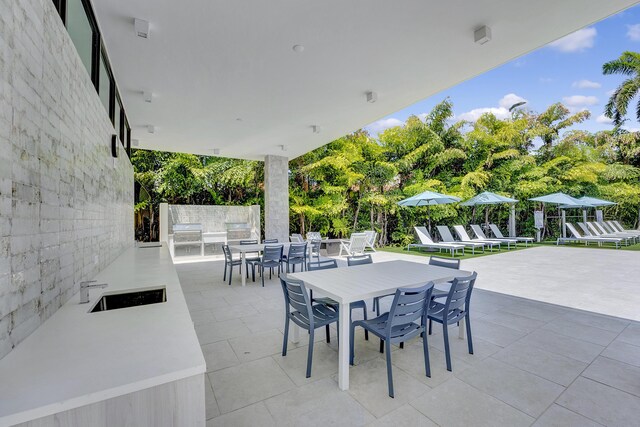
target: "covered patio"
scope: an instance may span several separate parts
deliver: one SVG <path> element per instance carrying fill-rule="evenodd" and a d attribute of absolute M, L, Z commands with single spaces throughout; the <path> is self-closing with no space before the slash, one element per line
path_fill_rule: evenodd
<path fill-rule="evenodd" d="M 366 342 L 361 331 L 356 334 L 356 366 L 352 367 L 350 390 L 340 392 L 337 382 L 338 355 L 334 328 L 330 345 L 324 342 L 324 334 L 317 334 L 312 377 L 304 378 L 307 352 L 304 336 L 298 344 L 290 343 L 287 357 L 281 356 L 284 320 L 284 299 L 278 279 L 267 280 L 263 289 L 258 282 L 242 287 L 238 277 L 229 285 L 222 280 L 222 262 L 187 263 L 176 266 L 207 365 L 206 400 L 208 425 L 312 425 L 318 422 L 340 425 L 523 425 L 632 425 L 640 412 L 640 326 L 633 288 L 638 272 L 626 269 L 640 261 L 640 253 L 574 248 L 538 247 L 516 252 L 504 253 L 463 261 L 462 268 L 480 272 L 472 298 L 471 313 L 475 353 L 467 354 L 465 341 L 453 337 L 453 372 L 446 371 L 441 329 L 436 326 L 429 340 L 432 377 L 424 377 L 421 340 L 415 340 L 403 349 L 394 348 L 392 356 L 396 388 L 395 399 L 387 397 L 384 355 L 379 353 L 377 338 Z M 380 252 L 373 254 L 374 262 L 404 259 L 427 263 L 427 257 Z M 627 276 L 607 281 L 597 272 L 624 268 Z M 542 281 L 539 268 L 550 263 L 559 265 L 547 269 Z M 586 267 L 574 268 L 581 260 Z"/>

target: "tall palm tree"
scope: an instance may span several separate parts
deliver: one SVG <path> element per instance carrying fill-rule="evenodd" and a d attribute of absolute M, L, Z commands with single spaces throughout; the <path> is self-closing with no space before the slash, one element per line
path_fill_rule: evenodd
<path fill-rule="evenodd" d="M 628 51 L 625 51 L 619 58 L 603 64 L 603 74 L 607 75 L 614 74 L 621 74 L 630 77 L 617 88 L 610 98 L 605 108 L 605 115 L 612 120 L 617 127 L 624 123 L 628 107 L 632 100 L 638 93 L 640 89 L 640 53 Z M 636 105 L 636 118 L 640 123 L 640 100 Z"/>

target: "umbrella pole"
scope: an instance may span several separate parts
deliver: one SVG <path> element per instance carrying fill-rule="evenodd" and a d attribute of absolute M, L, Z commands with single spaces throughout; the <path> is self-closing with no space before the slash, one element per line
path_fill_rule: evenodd
<path fill-rule="evenodd" d="M 509 233 L 510 237 L 515 237 L 516 235 L 516 219 L 515 208 L 515 204 L 512 204 L 510 208 L 509 227 Z"/>
<path fill-rule="evenodd" d="M 430 208 L 430 206 L 427 206 L 428 224 L 428 226 L 429 234 L 432 235 L 431 228 Z"/>
<path fill-rule="evenodd" d="M 489 208 L 488 204 L 485 211 L 485 231 L 488 227 L 489 219 Z"/>

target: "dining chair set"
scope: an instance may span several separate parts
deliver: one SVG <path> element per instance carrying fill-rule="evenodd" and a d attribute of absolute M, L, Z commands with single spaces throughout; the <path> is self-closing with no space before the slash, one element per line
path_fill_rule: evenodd
<path fill-rule="evenodd" d="M 389 310 L 371 319 L 367 319 L 367 307 L 365 301 L 352 302 L 349 306 L 350 310 L 363 309 L 364 315 L 362 320 L 352 321 L 350 316 L 349 363 L 353 366 L 355 357 L 354 335 L 356 327 L 364 328 L 365 340 L 369 340 L 369 332 L 380 339 L 380 352 L 386 354 L 388 389 L 389 396 L 394 398 L 393 378 L 391 358 L 391 345 L 397 345 L 402 349 L 404 343 L 421 336 L 424 355 L 425 373 L 427 377 L 431 377 L 428 342 L 428 336 L 432 331 L 432 322 L 442 324 L 447 371 L 452 371 L 452 367 L 448 335 L 448 327 L 464 320 L 469 354 L 473 354 L 473 348 L 469 312 L 471 295 L 477 275 L 475 272 L 469 276 L 457 277 L 447 283 L 448 289 L 436 288 L 433 282 L 426 283 L 422 286 L 416 287 L 398 288 L 394 294 L 379 297 L 376 305 L 380 309 L 380 299 L 389 296 L 393 297 Z M 314 340 L 314 330 L 325 327 L 327 343 L 330 339 L 329 324 L 336 323 L 339 329 L 338 303 L 327 297 L 314 298 L 312 292 L 307 290 L 303 281 L 282 275 L 280 279 L 285 301 L 285 326 L 282 355 L 286 357 L 290 320 L 309 333 L 309 340 L 306 378 L 311 377 Z M 432 256 L 429 265 L 459 270 L 461 260 L 453 260 Z M 310 271 L 339 268 L 335 260 L 309 261 L 307 268 Z M 372 263 L 371 255 L 347 257 L 348 268 Z"/>

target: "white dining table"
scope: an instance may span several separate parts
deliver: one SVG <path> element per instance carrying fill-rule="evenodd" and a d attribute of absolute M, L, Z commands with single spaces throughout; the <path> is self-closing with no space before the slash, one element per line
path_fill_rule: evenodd
<path fill-rule="evenodd" d="M 349 390 L 349 347 L 350 325 L 350 302 L 369 299 L 394 293 L 398 288 L 407 287 L 416 287 L 432 282 L 439 284 L 449 282 L 456 277 L 469 276 L 472 272 L 401 260 L 390 261 L 349 267 L 294 273 L 288 274 L 288 277 L 298 279 L 305 283 L 306 288 L 335 300 L 339 305 L 339 326 L 338 383 L 341 390 Z M 299 337 L 299 328 L 294 325 L 292 340 L 295 342 Z M 459 330 L 464 330 L 464 326 L 461 321 Z"/>
<path fill-rule="evenodd" d="M 246 286 L 246 275 L 244 271 L 246 267 L 246 263 L 245 261 L 247 253 L 261 253 L 264 249 L 265 246 L 273 246 L 284 245 L 283 254 L 287 254 L 291 243 L 287 242 L 288 243 L 271 243 L 265 244 L 261 243 L 257 244 L 249 244 L 245 245 L 235 244 L 228 245 L 233 254 L 233 252 L 239 252 L 241 260 L 240 269 L 240 274 L 241 278 L 242 286 Z"/>

